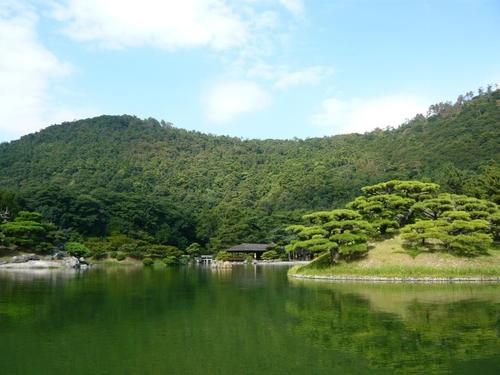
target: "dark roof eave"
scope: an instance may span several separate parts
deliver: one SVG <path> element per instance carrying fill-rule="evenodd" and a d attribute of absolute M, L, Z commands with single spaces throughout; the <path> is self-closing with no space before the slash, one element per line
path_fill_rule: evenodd
<path fill-rule="evenodd" d="M 226 251 L 231 252 L 262 252 L 266 251 L 269 247 L 273 246 L 273 244 L 239 244 L 241 245 L 234 246 L 226 250 Z"/>

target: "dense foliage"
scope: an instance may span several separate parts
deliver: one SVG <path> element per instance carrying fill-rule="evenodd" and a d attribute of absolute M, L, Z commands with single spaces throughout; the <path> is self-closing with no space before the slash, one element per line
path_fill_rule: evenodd
<path fill-rule="evenodd" d="M 422 251 L 444 250 L 454 254 L 471 256 L 486 254 L 494 240 L 499 240 L 499 226 L 500 210 L 496 203 L 486 200 L 467 196 L 446 193 L 438 194 L 440 185 L 418 181 L 408 181 L 392 180 L 362 188 L 363 194 L 347 204 L 348 209 L 338 209 L 315 212 L 303 216 L 303 220 L 308 221 L 308 225 L 291 225 L 286 229 L 296 235 L 285 248 L 288 252 L 299 252 L 310 254 L 330 252 L 330 263 L 337 263 L 339 259 L 350 260 L 365 255 L 368 251 L 368 241 L 379 236 L 386 236 L 401 231 L 401 236 L 412 249 Z"/>
<path fill-rule="evenodd" d="M 355 197 L 362 186 L 394 179 L 417 179 L 439 183 L 443 191 L 500 202 L 499 90 L 459 98 L 455 104 L 441 103 L 432 107 L 426 116 L 420 115 L 396 129 L 377 130 L 364 134 L 353 134 L 302 140 L 252 140 L 210 135 L 175 128 L 153 119 L 143 120 L 130 116 L 103 116 L 50 127 L 12 142 L 0 144 L 0 222 L 8 221 L 15 226 L 26 219 L 15 217 L 22 210 L 39 212 L 43 218 L 40 222 L 49 222 L 77 242 L 102 242 L 101 250 L 131 254 L 146 253 L 145 244 L 168 245 L 184 249 L 194 242 L 201 245 L 192 252 L 216 251 L 240 242 L 280 242 L 288 235 L 278 228 L 290 223 L 298 224 L 302 215 L 307 212 L 341 207 Z M 349 206 L 382 234 L 397 229 L 408 221 L 404 214 L 418 197 L 402 195 L 395 196 L 383 189 L 375 194 L 368 192 Z M 32 225 L 31 232 L 25 228 L 20 237 L 28 241 L 45 235 Z M 133 239 L 130 249 L 115 246 L 108 237 Z M 303 240 L 318 240 L 312 235 L 302 235 Z M 15 228 L 7 229 L 3 236 L 10 237 Z M 338 244 L 344 241 L 339 237 L 332 241 Z M 347 237 L 342 230 L 335 235 Z"/>
<path fill-rule="evenodd" d="M 341 256 L 345 259 L 354 259 L 363 255 L 368 251 L 367 242 L 373 227 L 367 221 L 363 220 L 361 215 L 355 211 L 344 209 L 338 209 L 330 211 L 322 211 L 311 213 L 302 218 L 310 222 L 309 226 L 296 225 L 288 226 L 288 230 L 296 233 L 298 239 L 294 239 L 284 248 L 288 251 L 294 252 L 294 257 L 299 252 L 319 253 L 328 251 L 331 255 L 332 262 L 337 262 Z"/>
<path fill-rule="evenodd" d="M 493 240 L 498 240 L 498 219 L 500 212 L 496 204 L 492 202 L 462 195 L 446 194 L 441 194 L 436 197 L 414 204 L 411 208 L 418 219 L 414 224 L 409 225 L 402 230 L 402 236 L 408 243 L 421 246 L 430 249 L 441 248 L 462 255 L 474 255 L 486 253 Z"/>

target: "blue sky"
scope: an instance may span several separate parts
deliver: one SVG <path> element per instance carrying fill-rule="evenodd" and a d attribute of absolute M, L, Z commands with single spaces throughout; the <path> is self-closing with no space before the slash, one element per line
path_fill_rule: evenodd
<path fill-rule="evenodd" d="M 371 130 L 376 127 L 395 126 L 438 101 L 453 100 L 459 95 L 490 83 L 500 83 L 500 0 L 307 0 L 185 0 L 181 1 L 155 0 L 127 1 L 123 0 L 0 0 L 0 141 L 8 141 L 55 123 L 104 114 L 129 114 L 166 120 L 178 127 L 216 134 L 226 134 L 248 138 L 301 138 Z"/>

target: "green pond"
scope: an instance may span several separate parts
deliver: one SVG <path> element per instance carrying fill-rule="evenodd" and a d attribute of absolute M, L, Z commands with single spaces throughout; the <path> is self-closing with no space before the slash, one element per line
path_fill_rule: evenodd
<path fill-rule="evenodd" d="M 111 268 L 77 272 L 0 273 L 0 374 L 247 374 L 454 374 L 500 374 L 500 285 L 458 284 L 394 284 L 340 283 L 288 280 L 285 266 L 238 266 L 228 270 L 188 267 L 173 269 Z"/>

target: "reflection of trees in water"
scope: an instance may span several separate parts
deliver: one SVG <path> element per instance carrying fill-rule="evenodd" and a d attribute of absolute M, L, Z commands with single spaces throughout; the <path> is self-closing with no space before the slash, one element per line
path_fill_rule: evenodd
<path fill-rule="evenodd" d="M 253 292 L 257 297 L 264 290 L 268 296 L 266 302 L 278 300 L 279 292 L 273 285 L 282 282 L 283 275 L 264 268 L 254 267 L 235 267 L 224 273 L 214 272 L 210 269 L 187 268 L 156 270 L 131 267 L 115 267 L 117 268 L 94 269 L 85 272 L 61 271 L 26 272 L 0 272 L 0 322 L 4 323 L 4 328 L 18 328 L 17 324 L 28 325 L 48 331 L 58 332 L 61 328 L 58 319 L 64 319 L 67 326 L 86 325 L 94 319 L 105 321 L 107 316 L 115 325 L 120 322 L 151 320 L 167 315 L 185 311 L 192 316 L 199 313 L 201 320 L 205 321 L 203 313 L 207 306 L 217 305 L 233 312 L 236 317 L 241 315 L 244 311 L 256 310 L 256 300 L 252 298 Z M 243 292 L 247 298 L 239 298 Z"/>
<path fill-rule="evenodd" d="M 458 299 L 457 290 L 449 290 L 453 298 L 445 303 L 433 301 L 432 292 L 423 290 L 405 299 L 393 294 L 405 293 L 404 288 L 395 289 L 389 286 L 386 292 L 376 296 L 374 301 L 370 301 L 370 293 L 361 286 L 358 293 L 351 290 L 344 292 L 342 284 L 324 289 L 316 287 L 312 298 L 303 298 L 287 301 L 287 311 L 294 319 L 296 333 L 306 337 L 311 344 L 360 355 L 374 368 L 387 369 L 399 373 L 439 373 L 448 371 L 458 362 L 494 357 L 500 353 L 500 341 L 498 335 L 500 324 L 498 318 L 500 311 L 498 300 L 478 299 L 468 298 L 470 293 L 465 293 L 466 299 Z M 403 305 L 397 306 L 397 310 L 404 310 L 404 314 L 389 312 L 390 308 L 378 309 L 373 306 L 379 306 L 384 295 L 389 301 L 400 299 Z M 440 294 L 445 289 L 441 286 Z"/>
<path fill-rule="evenodd" d="M 79 373 L 96 373 L 95 364 L 99 364 L 97 373 L 205 374 L 260 374 L 303 373 L 309 362 L 303 360 L 304 353 L 301 340 L 290 346 L 290 334 L 285 323 L 284 294 L 287 290 L 285 273 L 258 267 L 234 267 L 231 272 L 223 277 L 209 269 L 196 268 L 123 270 L 92 270 L 86 274 L 63 280 L 49 279 L 44 282 L 0 282 L 0 352 L 4 353 L 2 367 L 5 373 L 35 373 L 43 361 L 49 362 L 46 372 L 68 374 L 75 364 Z M 30 353 L 30 361 L 16 361 L 15 356 L 22 351 Z M 316 350 L 310 349 L 309 358 L 322 357 Z M 340 366 L 330 359 L 327 369 Z M 69 371 L 57 372 L 58 365 Z M 60 360 L 52 362 L 55 352 Z M 9 310 L 2 312 L 2 306 L 9 306 Z"/>
<path fill-rule="evenodd" d="M 146 300 L 148 311 L 161 313 L 158 301 L 174 303 L 174 296 L 166 291 L 176 287 L 172 284 L 181 282 L 169 274 L 156 274 L 152 272 L 141 272 L 141 269 L 131 268 L 116 269 L 94 270 L 86 272 L 4 273 L 0 274 L 0 318 L 6 323 L 15 324 L 19 322 L 25 325 L 36 322 L 35 329 L 42 327 L 44 331 L 60 329 L 57 319 L 60 315 L 65 315 L 65 324 L 85 324 L 99 313 L 104 315 L 115 316 L 121 312 L 116 307 L 126 305 L 128 313 L 141 315 Z M 184 288 L 189 288 L 189 283 L 184 283 Z M 126 277 L 127 283 L 123 282 Z"/>
<path fill-rule="evenodd" d="M 460 360 L 484 359 L 499 353 L 500 311 L 500 286 L 432 286 L 353 284 L 328 284 L 308 283 L 309 287 L 289 285 L 283 272 L 264 267 L 236 267 L 222 277 L 208 269 L 121 269 L 95 270 L 70 277 L 54 276 L 47 279 L 25 280 L 0 277 L 0 350 L 10 362 L 12 373 L 28 373 L 44 359 L 53 357 L 56 352 L 61 356 L 79 353 L 78 367 L 89 371 L 95 357 L 101 358 L 107 369 L 125 369 L 133 363 L 155 366 L 149 373 L 168 373 L 164 369 L 172 365 L 175 373 L 239 373 L 273 373 L 268 370 L 278 368 L 277 373 L 305 373 L 304 368 L 313 369 L 318 373 L 335 373 L 334 366 L 338 366 L 338 373 L 362 373 L 366 363 L 382 372 L 421 373 L 442 372 Z M 21 346 L 34 360 L 23 363 L 11 359 Z M 193 365 L 193 355 L 206 356 L 210 352 L 211 365 Z M 361 359 L 353 364 L 352 357 Z"/>

